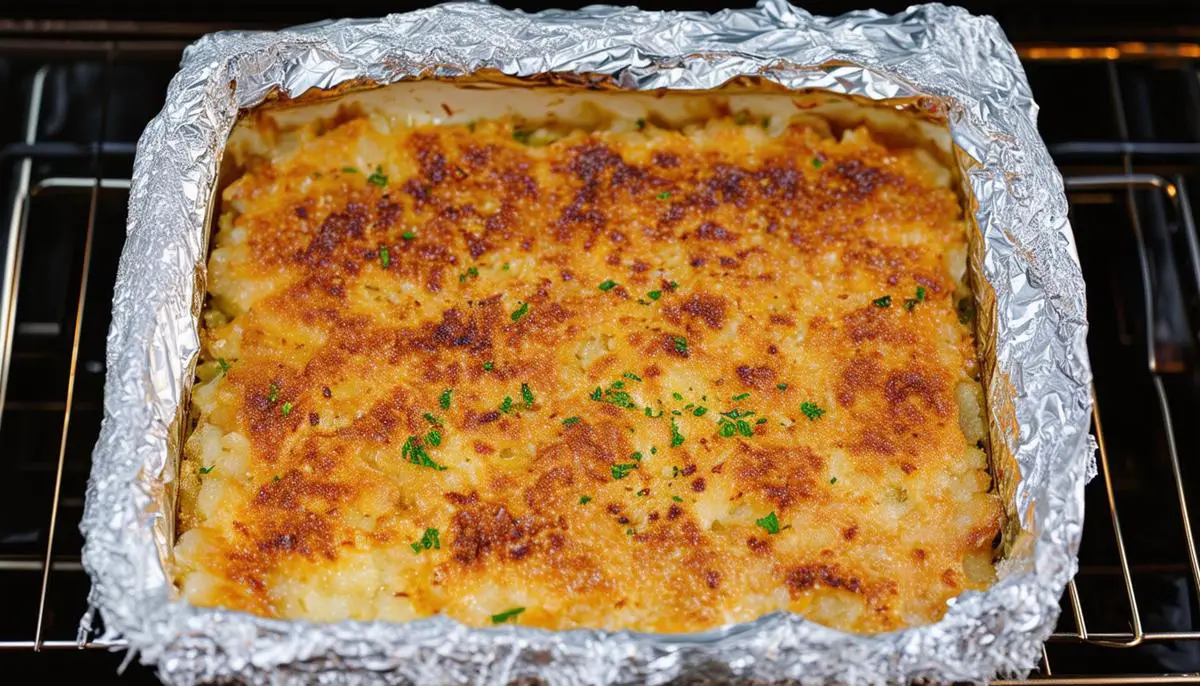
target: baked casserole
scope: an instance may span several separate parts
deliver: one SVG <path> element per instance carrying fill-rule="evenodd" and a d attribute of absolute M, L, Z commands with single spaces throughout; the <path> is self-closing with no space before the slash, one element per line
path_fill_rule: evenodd
<path fill-rule="evenodd" d="M 990 487 L 966 266 L 967 231 L 948 167 L 930 152 L 860 125 L 837 129 L 813 115 L 767 116 L 728 108 L 678 125 L 655 118 L 612 118 L 595 127 L 507 116 L 429 124 L 344 108 L 337 115 L 283 132 L 269 116 L 250 117 L 253 141 L 240 149 L 240 177 L 225 188 L 208 267 L 202 355 L 192 396 L 193 420 L 181 468 L 177 579 L 189 602 L 284 618 L 404 621 L 442 613 L 468 624 L 695 632 L 788 610 L 847 632 L 880 632 L 937 621 L 960 592 L 988 586 L 1002 507 Z"/>

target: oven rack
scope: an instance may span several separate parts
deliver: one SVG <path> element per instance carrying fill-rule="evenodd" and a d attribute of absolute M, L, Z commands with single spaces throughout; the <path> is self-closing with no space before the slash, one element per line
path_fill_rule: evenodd
<path fill-rule="evenodd" d="M 72 452 L 71 432 L 74 412 L 83 401 L 76 387 L 82 374 L 81 335 L 85 316 L 107 318 L 106 303 L 88 301 L 89 288 L 96 288 L 93 259 L 98 241 L 121 240 L 124 231 L 103 233 L 96 215 L 100 202 L 124 202 L 131 182 L 126 174 L 105 175 L 109 168 L 128 170 L 134 149 L 132 140 L 105 140 L 107 96 L 101 99 L 100 131 L 89 144 L 40 139 L 38 123 L 43 115 L 50 66 L 44 65 L 35 72 L 27 101 L 23 102 L 24 138 L 0 150 L 0 166 L 11 167 L 14 182 L 10 198 L 0 200 L 0 269 L 0 424 L 18 420 L 18 410 L 62 417 L 53 469 L 44 476 L 52 481 L 52 497 L 44 504 L 46 533 L 39 554 L 0 554 L 0 596 L 18 576 L 37 591 L 36 611 L 26 617 L 27 631 L 16 636 L 0 636 L 0 655 L 15 652 L 55 652 L 120 649 L 122 642 L 100 640 L 100 632 L 82 629 L 72 637 L 70 617 L 50 624 L 48 606 L 65 581 L 83 576 L 78 550 L 62 548 L 63 527 L 76 527 L 82 494 L 64 490 L 64 464 L 89 458 Z M 1074 210 L 1082 203 L 1123 201 L 1129 211 L 1123 226 L 1133 236 L 1141 285 L 1145 360 L 1121 374 L 1145 375 L 1154 390 L 1159 426 L 1146 429 L 1158 438 L 1146 444 L 1170 465 L 1170 482 L 1160 496 L 1176 508 L 1191 602 L 1200 597 L 1200 570 L 1188 499 L 1200 496 L 1185 475 L 1186 460 L 1198 455 L 1182 455 L 1176 438 L 1178 417 L 1169 388 L 1190 366 L 1187 356 L 1166 349 L 1157 336 L 1159 291 L 1153 241 L 1171 240 L 1184 245 L 1177 269 L 1180 280 L 1200 289 L 1200 248 L 1184 170 L 1172 174 L 1144 173 L 1136 166 L 1139 156 L 1163 153 L 1152 144 L 1133 141 L 1122 123 L 1121 139 L 1104 143 L 1070 142 L 1051 147 L 1057 156 L 1085 158 L 1106 155 L 1120 160 L 1119 170 L 1064 166 L 1066 187 Z M 1200 683 L 1200 674 L 1108 671 L 1104 673 L 1063 672 L 1055 655 L 1064 646 L 1089 646 L 1110 651 L 1131 651 L 1150 644 L 1200 646 L 1200 621 L 1193 619 L 1189 630 L 1159 631 L 1148 625 L 1139 606 L 1138 577 L 1145 565 L 1129 553 L 1129 537 L 1146 535 L 1121 526 L 1121 475 L 1112 461 L 1104 426 L 1118 409 L 1102 404 L 1094 389 L 1093 429 L 1098 443 L 1099 477 L 1087 488 L 1104 492 L 1105 509 L 1089 508 L 1086 530 L 1111 528 L 1113 558 L 1101 565 L 1083 565 L 1063 597 L 1063 619 L 1043 649 L 1042 665 L 1030 679 L 997 683 L 1121 684 Z M 62 196 L 87 205 L 86 218 L 63 229 L 83 234 L 73 316 L 59 335 L 69 338 L 66 387 L 54 402 L 25 403 L 7 398 L 14 367 L 14 342 L 23 323 L 16 320 L 30 240 L 31 215 L 44 210 L 44 201 Z M 1042 45 L 1021 49 L 1027 63 L 1101 61 L 1113 70 L 1112 97 L 1119 113 L 1125 106 L 1115 73 L 1116 65 L 1129 59 L 1200 60 L 1200 46 L 1123 45 L 1088 48 Z M 63 50 L 102 62 L 110 87 L 114 62 L 129 52 L 175 59 L 182 44 L 170 41 L 147 42 L 110 40 L 58 43 L 37 40 L 35 54 Z M 1089 598 L 1081 583 L 1092 576 L 1115 578 L 1119 594 L 1100 600 L 1108 607 L 1117 602 L 1125 609 L 1126 629 L 1099 628 L 1089 618 Z M 63 158 L 77 161 L 88 173 L 38 175 L 38 161 Z M 1167 208 L 1175 231 L 1170 233 L 1164 222 L 1146 222 L 1138 208 L 1148 196 Z M 1099 230 L 1075 219 L 1075 234 Z M 1174 146 L 1166 152 L 1188 154 L 1187 147 Z M 7 47 L 0 39 L 0 56 Z"/>

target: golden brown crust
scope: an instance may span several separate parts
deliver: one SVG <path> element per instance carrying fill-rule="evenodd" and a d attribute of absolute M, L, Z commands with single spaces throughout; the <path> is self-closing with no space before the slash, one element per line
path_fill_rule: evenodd
<path fill-rule="evenodd" d="M 956 320 L 956 280 L 947 254 L 966 249 L 959 205 L 912 150 L 884 148 L 859 129 L 836 141 L 798 125 L 772 132 L 723 118 L 689 131 L 577 131 L 547 142 L 498 120 L 467 126 L 382 127 L 365 116 L 348 116 L 303 134 L 294 154 L 263 158 L 225 191 L 222 223 L 209 266 L 210 309 L 195 405 L 200 419 L 185 452 L 179 557 L 183 590 L 191 601 L 281 617 L 406 619 L 442 612 L 474 625 L 513 607 L 526 608 L 515 621 L 549 628 L 597 627 L 669 632 L 701 630 L 787 608 L 842 629 L 871 632 L 937 620 L 950 596 L 988 583 L 990 546 L 1000 519 L 976 441 L 960 427 L 961 388 L 977 394 L 970 331 Z"/>

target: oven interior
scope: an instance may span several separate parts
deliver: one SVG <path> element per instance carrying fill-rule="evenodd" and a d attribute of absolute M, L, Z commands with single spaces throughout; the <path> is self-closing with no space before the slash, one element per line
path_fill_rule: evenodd
<path fill-rule="evenodd" d="M 1032 680 L 1075 684 L 1168 683 L 1200 680 L 1200 567 L 1197 560 L 1200 490 L 1200 245 L 1193 208 L 1200 182 L 1200 40 L 1023 42 L 1014 36 L 1041 109 L 1040 128 L 1066 180 L 1077 244 L 1087 285 L 1096 406 L 1093 429 L 1100 443 L 1099 476 L 1087 487 L 1087 519 L 1077 577 L 1062 598 L 1063 614 Z M 156 683 L 151 671 L 134 664 L 117 675 L 126 654 L 99 640 L 101 626 L 79 632 L 89 584 L 79 562 L 79 523 L 91 452 L 101 421 L 105 341 L 117 261 L 121 251 L 135 143 L 147 121 L 157 112 L 186 42 L 217 26 L 194 24 L 25 24 L 0 21 L 0 252 L 0 664 L 30 667 L 80 683 Z"/>

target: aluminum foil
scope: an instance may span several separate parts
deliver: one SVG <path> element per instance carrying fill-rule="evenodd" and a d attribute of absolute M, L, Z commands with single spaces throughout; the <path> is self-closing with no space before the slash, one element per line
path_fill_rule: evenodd
<path fill-rule="evenodd" d="M 204 37 L 186 51 L 163 108 L 139 140 L 131 190 L 127 238 L 118 273 L 108 344 L 104 423 L 94 457 L 83 522 L 85 566 L 93 581 L 90 605 L 101 612 L 106 639 L 123 638 L 142 661 L 156 664 L 164 681 L 181 684 L 235 680 L 250 683 L 504 683 L 531 676 L 551 684 L 662 683 L 678 679 L 878 683 L 917 680 L 974 681 L 1029 672 L 1058 615 L 1060 593 L 1074 573 L 1083 517 L 1083 490 L 1092 462 L 1084 289 L 1060 178 L 1035 128 L 1036 108 L 1017 56 L 994 20 L 940 5 L 917 6 L 893 17 L 870 11 L 823 19 L 776 1 L 755 8 L 709 14 L 648 12 L 608 6 L 528 15 L 483 4 L 453 4 L 380 19 L 320 23 L 275 33 L 220 33 Z M 974 260 L 992 439 L 1002 493 L 1009 499 L 1008 556 L 992 589 L 958 596 L 938 624 L 874 636 L 846 635 L 784 612 L 705 634 L 676 636 L 594 631 L 555 632 L 523 627 L 472 629 L 440 616 L 405 624 L 280 622 L 231 611 L 190 607 L 178 599 L 166 570 L 174 512 L 172 489 L 183 406 L 199 345 L 198 326 L 208 225 L 222 149 L 239 112 L 276 95 L 298 96 L 312 88 L 469 75 L 484 68 L 519 77 L 584 72 L 623 89 L 708 89 L 742 76 L 757 76 L 793 89 L 816 88 L 875 99 L 913 98 L 948 117 L 977 231 Z"/>

